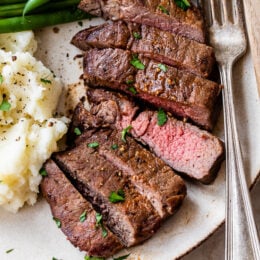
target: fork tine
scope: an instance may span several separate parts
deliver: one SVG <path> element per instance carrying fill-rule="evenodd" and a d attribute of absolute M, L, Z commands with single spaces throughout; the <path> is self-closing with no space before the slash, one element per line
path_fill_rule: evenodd
<path fill-rule="evenodd" d="M 223 25 L 229 22 L 228 11 L 227 6 L 227 0 L 222 0 L 220 1 L 222 5 L 221 7 L 222 13 L 222 23 Z M 230 0 L 228 0 L 229 4 L 230 2 Z"/>
<path fill-rule="evenodd" d="M 215 6 L 215 2 L 214 0 L 210 0 L 210 5 L 209 9 L 212 21 L 212 25 L 214 26 L 219 25 L 218 21 L 217 20 L 216 12 L 215 8 L 216 10 Z"/>
<path fill-rule="evenodd" d="M 241 0 L 234 0 L 232 1 L 233 5 L 232 4 L 233 15 L 234 23 L 239 25 L 242 26 L 243 24 L 243 11 L 242 4 Z"/>
<path fill-rule="evenodd" d="M 202 0 L 197 0 L 197 7 L 202 8 L 203 8 L 204 3 L 203 2 Z"/>

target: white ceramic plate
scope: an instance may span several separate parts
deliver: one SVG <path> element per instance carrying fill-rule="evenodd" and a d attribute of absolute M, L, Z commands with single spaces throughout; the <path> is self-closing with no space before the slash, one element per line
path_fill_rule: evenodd
<path fill-rule="evenodd" d="M 163 260 L 176 259 L 191 250 L 208 237 L 224 220 L 225 203 L 224 199 L 225 181 L 224 162 L 215 182 L 209 186 L 191 183 L 187 183 L 188 195 L 183 205 L 176 215 L 169 219 L 153 237 L 142 245 L 121 252 L 117 255 L 132 253 L 128 259 L 157 260 Z M 24 207 L 18 214 L 14 215 L 0 210 L 0 260 L 18 259 L 25 260 L 50 260 L 54 257 L 65 260 L 83 260 L 85 254 L 72 246 L 60 230 L 55 226 L 49 207 L 44 199 L 40 197 L 34 207 Z M 249 51 L 246 56 L 238 63 L 234 70 L 235 90 L 235 102 L 237 106 L 237 119 L 248 183 L 252 184 L 258 175 L 260 167 L 260 144 L 259 140 L 260 126 L 260 108 L 255 78 Z M 59 26 L 59 31 L 55 33 L 52 27 L 41 30 L 36 33 L 39 44 L 37 55 L 44 63 L 54 71 L 56 75 L 60 76 L 66 85 L 78 84 L 82 72 L 81 59 L 73 59 L 80 51 L 70 44 L 70 40 L 75 33 L 85 27 L 102 23 L 102 19 L 94 19 L 90 22 L 85 20 L 82 27 L 75 23 Z M 223 121 L 221 116 L 214 132 L 223 139 Z M 14 249 L 11 253 L 5 254 L 7 249 Z"/>

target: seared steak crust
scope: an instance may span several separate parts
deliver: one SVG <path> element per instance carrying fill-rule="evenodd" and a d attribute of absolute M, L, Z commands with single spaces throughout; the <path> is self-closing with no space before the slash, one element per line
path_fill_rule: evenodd
<path fill-rule="evenodd" d="M 187 118 L 199 125 L 207 129 L 212 129 L 215 122 L 218 110 L 216 105 L 221 91 L 221 86 L 211 81 L 177 69 L 173 67 L 168 66 L 166 71 L 161 69 L 158 63 L 139 56 L 139 59 L 145 67 L 143 70 L 137 69 L 130 63 L 133 59 L 131 52 L 118 49 L 102 49 L 104 50 L 91 49 L 84 55 L 84 78 L 87 84 L 94 86 L 103 86 L 114 89 L 118 89 L 133 96 L 129 88 L 134 86 L 137 93 L 134 96 L 146 102 L 170 112 L 177 116 Z M 128 84 L 130 82 L 134 83 Z"/>
<path fill-rule="evenodd" d="M 43 195 L 50 205 L 53 216 L 61 221 L 61 229 L 73 245 L 93 256 L 108 257 L 114 254 L 123 247 L 116 236 L 109 231 L 106 237 L 102 237 L 102 230 L 96 228 L 96 213 L 93 209 L 90 203 L 85 200 L 82 196 L 74 187 L 59 168 L 52 160 L 48 160 L 45 164 L 45 168 L 48 174 L 41 182 L 41 190 Z M 84 212 L 86 212 L 86 220 L 80 223 L 80 215 Z"/>
<path fill-rule="evenodd" d="M 108 22 L 104 24 L 86 29 L 79 32 L 73 37 L 71 42 L 80 49 L 85 51 L 91 48 L 97 48 L 101 49 L 106 48 L 118 48 L 131 50 L 132 52 L 142 54 L 147 57 L 171 66 L 175 66 L 184 70 L 189 71 L 199 76 L 208 77 L 211 71 L 215 61 L 214 55 L 212 47 L 197 42 L 178 35 L 163 31 L 157 28 L 144 25 L 138 26 L 140 25 L 119 21 L 117 22 Z"/>
<path fill-rule="evenodd" d="M 151 1 L 145 0 L 95 0 L 97 1 L 89 0 L 82 0 L 79 5 L 79 8 L 93 15 L 102 16 L 106 19 L 109 19 L 114 21 L 121 20 L 143 24 L 150 26 L 156 27 L 164 31 L 167 31 L 187 37 L 200 42 L 205 42 L 205 37 L 203 19 L 199 10 L 193 6 L 185 11 L 177 6 L 174 1 L 165 1 L 155 0 Z"/>
<path fill-rule="evenodd" d="M 75 147 L 66 151 L 54 155 L 54 158 L 57 163 L 71 179 L 75 184 L 78 190 L 90 201 L 94 208 L 102 214 L 110 230 L 119 237 L 120 241 L 127 247 L 137 244 L 151 237 L 160 225 L 161 219 L 154 209 L 150 202 L 138 192 L 128 180 L 122 170 L 115 166 L 98 154 L 97 149 L 89 147 L 89 144 L 97 142 L 100 133 L 96 134 L 89 131 L 90 136 Z M 109 199 L 112 192 L 118 192 L 120 189 L 125 193 L 125 201 L 117 203 L 112 203 Z M 110 130 L 104 130 L 104 135 L 109 136 Z"/>

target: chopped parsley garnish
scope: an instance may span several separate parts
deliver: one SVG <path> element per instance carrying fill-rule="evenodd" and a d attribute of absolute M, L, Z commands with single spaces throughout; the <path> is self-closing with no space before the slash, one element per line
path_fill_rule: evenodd
<path fill-rule="evenodd" d="M 191 5 L 188 0 L 174 0 L 174 1 L 178 7 L 179 7 L 185 11 L 186 11 Z"/>
<path fill-rule="evenodd" d="M 82 134 L 81 130 L 80 129 L 76 127 L 75 129 L 74 127 L 74 133 L 78 136 Z"/>
<path fill-rule="evenodd" d="M 105 260 L 105 258 L 96 257 L 90 256 L 86 256 L 85 255 L 84 260 Z M 128 256 L 130 256 L 130 254 L 126 254 L 128 255 L 124 255 L 116 258 L 113 258 L 113 260 L 123 260 L 127 259 Z"/>
<path fill-rule="evenodd" d="M 167 115 L 164 111 L 164 110 L 160 108 L 157 114 L 157 123 L 159 126 L 163 126 L 167 121 Z"/>
<path fill-rule="evenodd" d="M 12 253 L 11 252 L 15 249 L 10 249 L 6 251 L 6 254 Z"/>
<path fill-rule="evenodd" d="M 161 71 L 166 72 L 167 72 L 168 69 L 166 65 L 162 64 L 158 64 L 158 67 Z"/>
<path fill-rule="evenodd" d="M 52 256 L 52 260 L 59 260 L 57 258 L 53 257 Z"/>
<path fill-rule="evenodd" d="M 57 218 L 53 217 L 53 219 L 55 222 L 58 228 L 61 228 L 61 221 Z"/>
<path fill-rule="evenodd" d="M 84 260 L 105 260 L 105 258 L 95 257 L 90 256 L 86 256 L 85 255 Z"/>
<path fill-rule="evenodd" d="M 0 74 L 0 84 L 2 84 L 4 80 L 3 76 Z"/>
<path fill-rule="evenodd" d="M 134 83 L 134 80 L 126 80 L 126 84 L 130 86 L 129 87 L 128 90 L 135 95 L 137 94 L 137 90 L 135 88 L 132 84 Z"/>
<path fill-rule="evenodd" d="M 11 107 L 11 105 L 7 100 L 3 99 L 2 103 L 0 105 L 0 110 L 3 111 L 9 111 Z"/>
<path fill-rule="evenodd" d="M 127 259 L 130 255 L 131 254 L 126 254 L 128 255 L 124 255 L 116 258 L 113 258 L 113 260 L 123 260 Z"/>
<path fill-rule="evenodd" d="M 79 26 L 83 26 L 83 22 L 81 21 L 79 21 L 78 24 Z"/>
<path fill-rule="evenodd" d="M 89 142 L 88 147 L 92 148 L 96 148 L 100 145 L 99 144 L 98 142 L 92 142 L 94 143 L 90 143 Z"/>
<path fill-rule="evenodd" d="M 132 86 L 128 88 L 129 91 L 135 95 L 137 94 L 137 90 L 135 89 L 136 88 Z"/>
<path fill-rule="evenodd" d="M 102 222 L 102 215 L 100 213 L 96 213 L 96 227 L 98 227 Z"/>
<path fill-rule="evenodd" d="M 121 136 L 121 140 L 124 142 L 126 142 L 126 136 L 128 133 L 132 128 L 132 127 L 130 124 L 129 126 L 122 130 Z"/>
<path fill-rule="evenodd" d="M 40 81 L 46 84 L 50 84 L 53 83 L 49 80 L 45 78 L 41 78 Z"/>
<path fill-rule="evenodd" d="M 135 39 L 142 39 L 142 38 L 141 34 L 137 32 L 133 32 L 133 35 Z"/>
<path fill-rule="evenodd" d="M 105 229 L 103 225 L 101 225 L 102 231 L 102 237 L 104 237 L 104 238 L 108 235 L 108 231 Z"/>
<path fill-rule="evenodd" d="M 133 84 L 134 82 L 134 80 L 126 80 L 126 84 L 129 85 Z"/>
<path fill-rule="evenodd" d="M 48 175 L 46 170 L 42 168 L 41 168 L 39 172 L 40 175 L 44 177 L 46 177 Z"/>
<path fill-rule="evenodd" d="M 145 69 L 145 65 L 139 60 L 137 55 L 135 53 L 132 57 L 132 60 L 130 61 L 131 65 L 132 65 L 136 68 L 140 70 L 144 70 Z"/>
<path fill-rule="evenodd" d="M 96 225 L 97 229 L 99 227 L 101 227 L 102 231 L 102 236 L 105 237 L 109 234 L 108 233 L 106 229 L 104 227 L 102 221 L 102 215 L 100 213 L 96 213 Z"/>
<path fill-rule="evenodd" d="M 125 201 L 125 195 L 124 191 L 120 189 L 121 190 L 116 191 L 118 192 L 113 191 L 111 192 L 109 197 L 109 201 L 113 203 L 121 202 Z"/>
<path fill-rule="evenodd" d="M 86 215 L 87 217 L 86 209 L 80 216 L 79 218 L 80 222 L 84 222 L 86 219 Z"/>
<path fill-rule="evenodd" d="M 169 15 L 169 12 L 164 6 L 160 5 L 157 7 L 164 13 L 168 15 Z"/>
<path fill-rule="evenodd" d="M 117 150 L 118 149 L 118 145 L 117 144 L 113 144 L 112 146 L 111 144 L 111 149 L 113 150 Z"/>

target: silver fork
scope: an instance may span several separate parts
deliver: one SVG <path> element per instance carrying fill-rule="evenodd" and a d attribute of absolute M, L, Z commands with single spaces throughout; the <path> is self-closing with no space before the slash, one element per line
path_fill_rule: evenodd
<path fill-rule="evenodd" d="M 225 260 L 241 260 L 248 259 L 250 260 L 260 260 L 260 252 L 259 241 L 250 201 L 249 192 L 246 181 L 236 124 L 232 87 L 232 70 L 234 63 L 246 52 L 246 40 L 243 25 L 242 5 L 241 0 L 207 0 L 203 1 L 210 18 L 210 43 L 214 48 L 220 71 L 222 84 L 224 85 L 223 94 L 224 117 L 226 150 L 226 211 Z"/>

